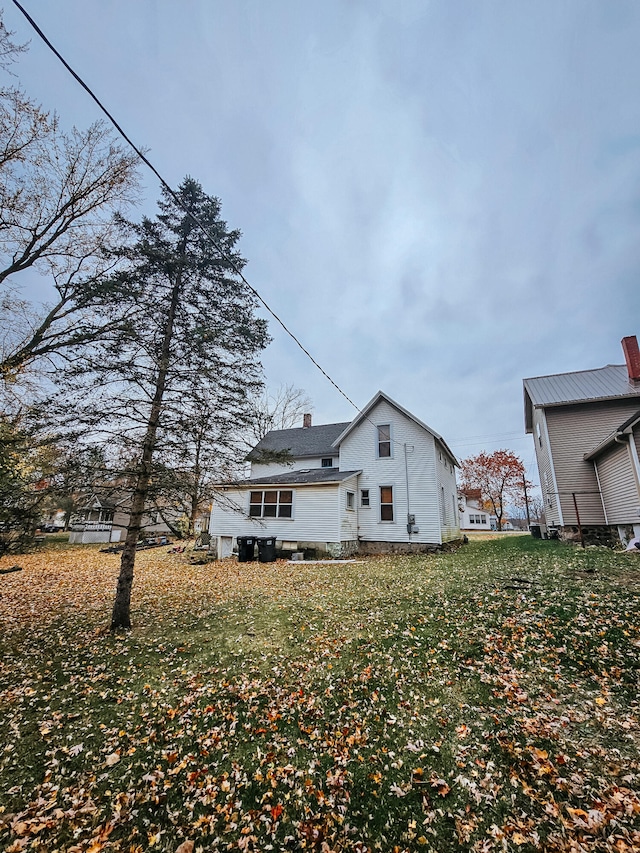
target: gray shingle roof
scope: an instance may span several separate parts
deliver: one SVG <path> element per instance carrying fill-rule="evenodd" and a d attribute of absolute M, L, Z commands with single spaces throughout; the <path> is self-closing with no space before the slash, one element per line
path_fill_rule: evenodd
<path fill-rule="evenodd" d="M 233 487 L 242 488 L 260 485 L 298 485 L 328 483 L 339 483 L 361 471 L 341 471 L 337 468 L 315 468 L 317 469 L 294 470 L 290 472 L 247 480 L 234 483 Z"/>
<path fill-rule="evenodd" d="M 338 451 L 331 445 L 347 426 L 349 422 L 314 426 L 303 428 L 294 428 L 282 430 L 272 430 L 255 446 L 249 455 L 249 459 L 259 458 L 260 453 L 266 451 L 277 451 L 288 450 L 291 455 L 296 458 L 315 457 L 334 457 Z"/>

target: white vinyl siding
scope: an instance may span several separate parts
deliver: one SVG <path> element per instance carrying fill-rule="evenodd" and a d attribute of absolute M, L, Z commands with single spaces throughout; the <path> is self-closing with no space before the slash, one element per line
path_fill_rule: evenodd
<path fill-rule="evenodd" d="M 457 495 L 457 487 L 454 467 L 448 454 L 440 442 L 436 441 L 437 453 L 437 462 L 436 467 L 442 527 L 442 542 L 450 541 L 459 537 L 460 533 L 460 522 L 458 514 Z"/>
<path fill-rule="evenodd" d="M 358 537 L 358 516 L 360 511 L 357 504 L 355 497 L 358 491 L 358 478 L 357 475 L 344 480 L 341 484 L 338 491 L 339 517 L 339 532 L 338 541 L 355 541 Z M 351 493 L 354 495 L 354 510 L 347 509 L 347 495 Z"/>
<path fill-rule="evenodd" d="M 340 541 L 340 499 L 344 507 L 344 495 L 339 496 L 340 490 L 336 484 L 322 486 L 318 485 L 299 487 L 293 487 L 295 519 L 281 518 L 251 518 L 247 516 L 249 501 L 249 489 L 230 489 L 222 493 L 221 499 L 214 499 L 210 532 L 216 536 L 274 536 L 279 540 L 321 541 L 335 542 Z M 225 501 L 229 501 L 238 508 L 239 512 L 225 505 Z"/>
<path fill-rule="evenodd" d="M 358 509 L 359 538 L 364 541 L 408 542 L 407 515 L 409 511 L 415 516 L 415 525 L 420 530 L 409 537 L 412 542 L 439 544 L 444 540 L 440 520 L 439 476 L 438 467 L 442 468 L 442 477 L 447 477 L 447 492 L 456 495 L 455 473 L 437 461 L 436 443 L 433 435 L 408 418 L 385 400 L 381 400 L 368 415 L 342 442 L 340 448 L 340 469 L 345 470 L 361 470 L 358 487 L 369 491 L 370 509 Z M 380 486 L 393 486 L 394 522 L 380 522 Z M 376 450 L 378 437 L 377 425 L 391 424 L 392 457 L 378 459 Z M 407 507 L 407 470 L 409 479 L 409 509 Z M 405 443 L 407 447 L 406 466 L 405 470 Z"/>
<path fill-rule="evenodd" d="M 299 486 L 292 486 L 294 518 L 252 518 L 247 516 L 250 492 L 256 489 L 229 489 L 221 493 L 218 499 L 214 499 L 210 529 L 213 536 L 274 536 L 279 540 L 333 542 L 356 541 L 358 532 L 358 508 L 353 511 L 346 509 L 346 491 L 357 493 L 359 479 L 355 475 L 338 484 Z M 233 510 L 234 505 L 240 512 Z"/>

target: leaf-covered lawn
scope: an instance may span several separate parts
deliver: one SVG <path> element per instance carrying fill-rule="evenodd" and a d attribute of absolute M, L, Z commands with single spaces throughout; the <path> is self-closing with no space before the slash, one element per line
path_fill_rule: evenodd
<path fill-rule="evenodd" d="M 638 710 L 640 659 L 639 555 L 577 549 L 524 536 L 473 543 L 457 553 L 426 557 L 388 557 L 346 565 L 237 564 L 230 560 L 196 567 L 183 556 L 156 550 L 139 553 L 134 588 L 134 631 L 114 638 L 107 631 L 119 560 L 92 547 L 62 547 L 19 558 L 23 572 L 0 575 L 0 848 L 9 851 L 196 851 L 200 850 L 293 851 L 625 851 L 640 850 L 640 776 Z"/>

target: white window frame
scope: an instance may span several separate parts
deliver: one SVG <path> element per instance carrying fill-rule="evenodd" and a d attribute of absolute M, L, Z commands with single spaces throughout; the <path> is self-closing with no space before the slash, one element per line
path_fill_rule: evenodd
<path fill-rule="evenodd" d="M 334 467 L 333 458 L 331 457 L 325 457 L 321 458 L 321 467 L 324 468 L 329 468 Z M 325 463 L 329 463 L 330 464 L 325 464 Z"/>
<path fill-rule="evenodd" d="M 345 506 L 346 510 L 351 511 L 355 511 L 355 492 L 352 490 L 346 490 L 345 497 Z"/>
<path fill-rule="evenodd" d="M 268 519 L 272 519 L 280 521 L 294 519 L 295 514 L 294 510 L 295 504 L 295 490 L 290 488 L 286 489 L 250 489 L 248 496 L 248 504 L 249 502 L 248 514 L 250 518 Z M 279 515 L 280 506 L 291 506 L 291 515 Z M 276 506 L 276 511 L 275 515 L 265 515 L 264 510 L 265 506 Z M 276 493 L 276 499 L 275 503 L 267 503 L 265 500 L 265 494 Z M 291 503 L 285 501 L 281 504 L 280 495 L 283 494 L 291 494 Z M 260 504 L 251 501 L 251 496 L 258 493 L 262 494 Z M 258 515 L 251 513 L 251 506 L 261 506 L 261 513 Z"/>
<path fill-rule="evenodd" d="M 360 489 L 360 506 L 363 508 L 370 508 L 371 504 L 370 489 Z"/>
<path fill-rule="evenodd" d="M 393 459 L 393 429 L 391 423 L 385 423 L 376 425 L 376 459 Z M 389 443 L 389 456 L 384 456 L 380 454 L 380 445 Z M 388 427 L 389 439 L 380 439 L 380 430 Z"/>

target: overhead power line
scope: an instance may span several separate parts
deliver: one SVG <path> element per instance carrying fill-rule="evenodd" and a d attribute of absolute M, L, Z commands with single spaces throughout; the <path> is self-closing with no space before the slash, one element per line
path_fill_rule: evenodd
<path fill-rule="evenodd" d="M 178 195 L 140 148 L 136 145 L 123 128 L 90 87 L 71 66 L 53 44 L 33 18 L 17 0 L 12 1 L 40 38 L 77 82 L 87 93 L 119 134 L 154 175 L 179 208 L 183 210 L 216 249 L 246 287 L 313 364 L 347 402 L 362 416 L 363 411 L 341 388 L 311 354 L 298 338 L 246 278 L 238 265 L 224 249 L 211 232 L 183 203 Z M 451 445 L 465 446 L 473 442 L 469 439 L 462 439 L 457 442 L 450 442 Z M 519 435 L 515 433 L 503 433 L 504 437 Z M 390 437 L 391 443 L 400 444 L 397 440 Z M 366 417 L 367 421 L 376 426 L 370 418 Z"/>
<path fill-rule="evenodd" d="M 227 262 L 246 287 L 314 365 L 343 397 L 361 414 L 360 409 L 321 366 L 284 322 L 267 303 L 260 294 L 248 281 L 234 260 L 225 251 L 212 234 L 194 214 L 187 209 L 173 189 L 143 152 L 132 140 L 92 90 L 68 63 L 31 16 L 17 0 L 12 1 L 38 35 L 80 85 L 85 90 L 121 136 L 133 150 L 138 157 L 154 174 L 162 186 L 176 203 L 190 218 L 218 251 L 223 259 Z"/>

